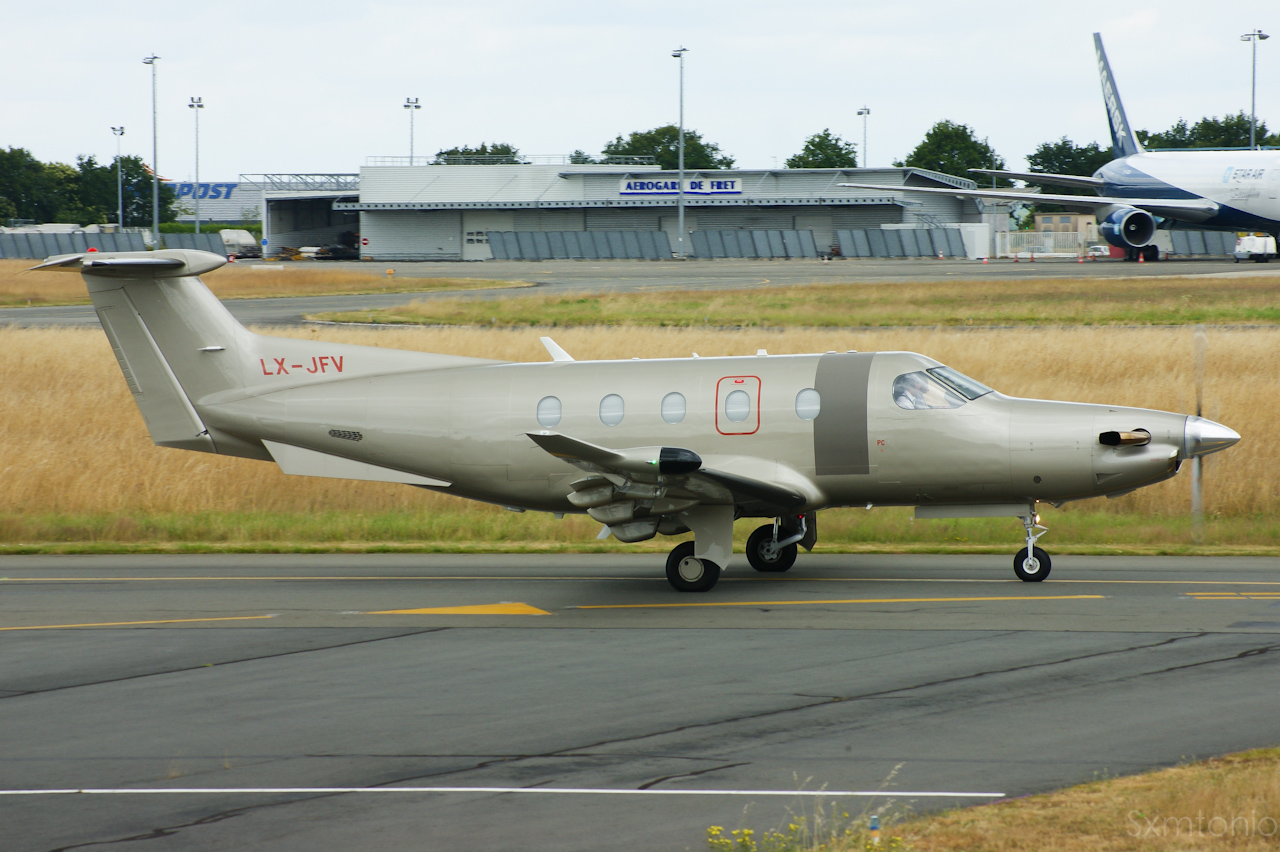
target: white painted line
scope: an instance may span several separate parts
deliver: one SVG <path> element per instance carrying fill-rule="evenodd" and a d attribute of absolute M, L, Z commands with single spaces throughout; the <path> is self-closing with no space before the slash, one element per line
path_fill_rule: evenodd
<path fill-rule="evenodd" d="M 34 796 L 79 794 L 92 795 L 139 795 L 294 794 L 400 793 L 615 795 L 699 796 L 762 796 L 948 798 L 1003 798 L 1006 794 L 995 792 L 919 791 L 779 790 L 663 789 L 504 787 L 421 787 L 390 786 L 386 787 L 279 787 L 211 788 L 88 788 L 0 790 L 0 796 Z"/>

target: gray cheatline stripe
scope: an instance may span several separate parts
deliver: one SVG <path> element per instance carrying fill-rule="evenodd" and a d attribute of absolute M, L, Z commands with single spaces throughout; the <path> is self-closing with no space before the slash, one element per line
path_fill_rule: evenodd
<path fill-rule="evenodd" d="M 334 794 L 357 793 L 453 793 L 532 794 L 622 795 L 693 796 L 798 796 L 821 797 L 976 798 L 1003 798 L 1006 794 L 994 792 L 919 791 L 865 791 L 831 790 L 822 791 L 786 790 L 652 789 L 490 787 L 400 787 L 256 787 L 232 788 L 87 788 L 0 790 L 0 796 L 31 796 L 81 794 L 92 795 L 160 795 L 257 794 Z"/>

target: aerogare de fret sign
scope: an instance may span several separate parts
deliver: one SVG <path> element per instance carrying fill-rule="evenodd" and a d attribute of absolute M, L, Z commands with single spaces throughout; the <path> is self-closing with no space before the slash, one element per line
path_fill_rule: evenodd
<path fill-rule="evenodd" d="M 674 179 L 640 179 L 626 178 L 621 181 L 619 192 L 623 195 L 679 195 L 679 181 Z M 741 178 L 720 178 L 710 179 L 703 177 L 685 178 L 684 193 L 691 195 L 741 194 Z"/>

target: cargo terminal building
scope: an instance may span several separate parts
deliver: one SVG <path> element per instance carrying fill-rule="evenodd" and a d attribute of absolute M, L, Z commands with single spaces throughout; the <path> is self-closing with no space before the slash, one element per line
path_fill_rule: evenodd
<path fill-rule="evenodd" d="M 336 241 L 343 231 L 358 231 L 360 257 L 373 261 L 526 259 L 560 257 L 669 257 L 678 245 L 678 174 L 650 165 L 508 163 L 476 165 L 373 165 L 362 168 L 355 197 L 350 183 L 301 197 L 290 193 L 264 192 L 264 230 L 270 255 L 285 246 L 318 245 Z M 895 189 L 904 186 L 974 188 L 974 182 L 921 168 L 873 169 L 687 170 L 685 176 L 684 251 L 691 256 L 768 257 L 812 256 L 856 252 L 851 234 L 862 234 L 857 245 L 866 246 L 866 231 L 930 229 L 935 236 L 907 254 L 935 254 L 939 244 L 948 257 L 965 254 L 958 231 L 940 242 L 937 233 L 963 225 L 1006 229 L 1008 207 L 982 209 L 974 200 L 942 195 L 908 194 Z M 883 185 L 884 191 L 840 187 L 845 181 Z M 965 239 L 978 245 L 969 252 L 985 253 L 989 235 Z M 895 244 L 918 245 L 902 237 Z"/>

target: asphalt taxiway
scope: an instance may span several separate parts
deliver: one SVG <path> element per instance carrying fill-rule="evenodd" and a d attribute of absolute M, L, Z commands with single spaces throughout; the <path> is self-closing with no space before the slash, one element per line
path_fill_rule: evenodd
<path fill-rule="evenodd" d="M 854 814 L 887 803 L 923 810 L 991 800 L 1278 742 L 1275 708 L 1280 672 L 1280 559 L 1057 557 L 1048 582 L 1019 584 L 1004 556 L 805 555 L 786 576 L 758 575 L 739 564 L 707 595 L 680 595 L 666 586 L 660 555 L 330 555 L 272 555 L 0 557 L 0 818 L 8 850 L 268 848 L 591 850 L 615 846 L 646 850 L 702 849 L 708 825 L 775 827 L 819 791 Z"/>
<path fill-rule="evenodd" d="M 1235 263 L 1228 259 L 1186 259 L 1144 264 L 1107 260 L 1082 263 L 1061 259 L 1014 263 L 1006 259 L 986 264 L 964 259 L 841 259 L 827 263 L 814 260 L 763 261 L 735 259 L 675 262 L 631 261 L 571 261 L 455 263 L 427 262 L 386 263 L 320 262 L 289 264 L 328 270 L 375 273 L 390 267 L 398 278 L 467 277 L 493 280 L 535 282 L 536 288 L 394 293 L 225 300 L 224 305 L 245 325 L 295 325 L 303 322 L 305 316 L 330 312 L 380 310 L 416 301 L 445 298 L 502 299 L 538 294 L 571 293 L 593 294 L 675 290 L 747 289 L 810 284 L 1012 280 L 1034 281 L 1057 278 L 1127 278 L 1160 275 L 1235 277 L 1273 274 L 1270 266 Z M 98 325 L 91 305 L 0 309 L 0 325 L 39 327 Z"/>

